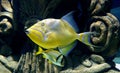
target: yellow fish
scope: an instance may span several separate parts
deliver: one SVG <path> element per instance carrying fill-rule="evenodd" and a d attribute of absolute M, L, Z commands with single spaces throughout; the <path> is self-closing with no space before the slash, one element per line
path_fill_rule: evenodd
<path fill-rule="evenodd" d="M 50 19 L 45 19 L 41 21 L 39 21 L 32 26 L 26 30 L 26 33 L 29 38 L 35 43 L 40 46 L 39 51 L 38 50 L 37 54 L 45 54 L 43 55 L 47 57 L 46 58 L 52 61 L 52 62 L 56 62 L 54 60 L 49 57 L 48 56 L 50 55 L 46 55 L 47 53 L 46 51 L 49 50 L 52 50 L 58 48 L 63 55 L 66 55 L 67 52 L 71 50 L 71 47 L 72 49 L 75 45 L 75 41 L 78 40 L 91 47 L 92 47 L 94 46 L 90 43 L 89 39 L 90 41 L 90 35 L 94 33 L 92 32 L 88 32 L 77 34 L 74 28 L 66 21 L 61 19 L 57 19 L 49 18 Z M 43 49 L 42 51 L 42 48 L 46 49 L 48 50 L 44 51 Z M 57 58 L 56 56 L 55 58 Z"/>
<path fill-rule="evenodd" d="M 63 47 L 68 45 L 75 41 L 76 40 L 82 41 L 82 39 L 85 33 L 83 33 L 77 34 L 73 28 L 65 21 L 60 19 L 45 19 L 41 21 L 39 21 L 35 24 L 26 30 L 26 33 L 29 38 L 34 42 L 43 48 L 47 49 L 51 49 L 59 47 Z M 87 34 L 92 34 L 92 32 L 88 32 Z"/>

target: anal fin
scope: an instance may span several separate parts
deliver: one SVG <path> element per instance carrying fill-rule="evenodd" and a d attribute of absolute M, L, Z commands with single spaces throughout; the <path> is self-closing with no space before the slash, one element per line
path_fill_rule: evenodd
<path fill-rule="evenodd" d="M 38 52 L 37 50 L 36 55 L 42 54 L 44 52 L 42 48 L 40 47 L 38 47 Z"/>

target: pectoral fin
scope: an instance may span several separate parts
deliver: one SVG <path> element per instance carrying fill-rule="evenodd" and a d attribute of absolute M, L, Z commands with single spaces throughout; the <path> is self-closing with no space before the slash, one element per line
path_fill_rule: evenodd
<path fill-rule="evenodd" d="M 42 54 L 43 50 L 41 47 L 38 47 L 38 52 L 37 50 L 36 55 Z"/>

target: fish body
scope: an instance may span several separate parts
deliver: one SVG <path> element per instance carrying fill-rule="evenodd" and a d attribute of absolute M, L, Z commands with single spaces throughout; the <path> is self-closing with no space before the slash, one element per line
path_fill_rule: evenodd
<path fill-rule="evenodd" d="M 71 26 L 69 25 L 68 24 L 66 21 L 59 19 L 46 19 L 41 21 L 40 21 L 35 24 L 29 28 L 27 29 L 28 33 L 27 36 L 34 42 L 40 46 L 46 49 L 56 48 L 59 47 L 63 47 L 68 45 L 75 41 L 75 40 L 79 38 L 79 36 Z"/>

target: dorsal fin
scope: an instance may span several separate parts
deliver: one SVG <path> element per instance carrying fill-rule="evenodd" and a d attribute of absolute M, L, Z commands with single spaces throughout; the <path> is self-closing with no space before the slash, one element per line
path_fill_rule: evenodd
<path fill-rule="evenodd" d="M 72 11 L 62 17 L 61 19 L 65 20 L 66 21 L 73 27 L 76 32 L 79 32 L 79 29 L 76 22 L 74 18 L 74 12 L 76 11 Z"/>

